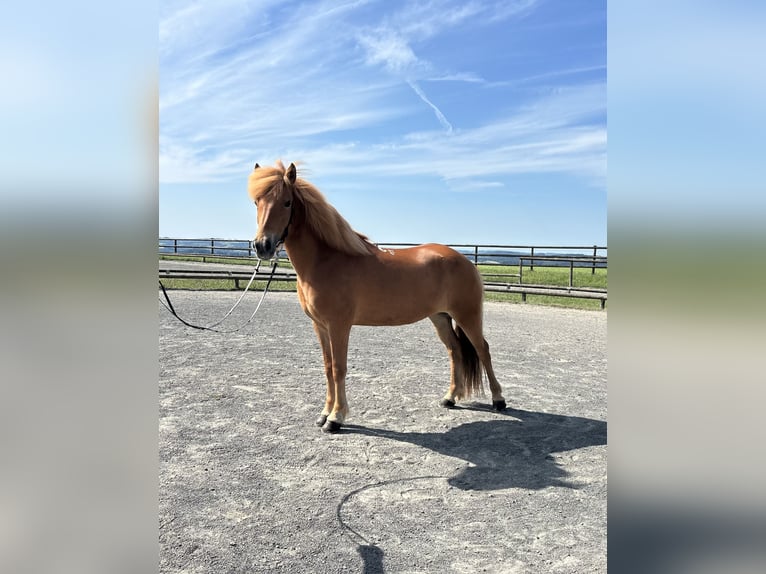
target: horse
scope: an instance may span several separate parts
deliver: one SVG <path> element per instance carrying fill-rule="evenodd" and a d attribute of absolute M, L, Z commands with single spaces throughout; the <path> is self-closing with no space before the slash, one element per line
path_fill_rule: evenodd
<path fill-rule="evenodd" d="M 440 404 L 453 409 L 457 401 L 469 398 L 476 392 L 483 393 L 482 366 L 488 378 L 494 410 L 503 411 L 506 407 L 501 388 L 494 373 L 488 344 L 483 335 L 483 284 L 478 270 L 465 256 L 446 246 L 432 243 L 403 249 L 380 249 L 365 236 L 355 231 L 312 183 L 298 177 L 294 162 L 287 169 L 280 159 L 273 167 L 255 166 L 248 179 L 248 193 L 257 209 L 257 233 L 252 243 L 258 258 L 272 259 L 283 244 L 297 275 L 297 293 L 301 307 L 311 320 L 322 350 L 326 382 L 326 397 L 324 407 L 315 423 L 327 432 L 338 432 L 348 417 L 349 410 L 345 389 L 349 337 L 352 325 L 391 326 L 410 324 L 426 318 L 430 319 L 450 358 L 450 385 Z"/>

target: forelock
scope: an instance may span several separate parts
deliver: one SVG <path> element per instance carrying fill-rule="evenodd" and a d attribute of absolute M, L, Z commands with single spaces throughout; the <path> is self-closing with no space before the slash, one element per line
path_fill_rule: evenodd
<path fill-rule="evenodd" d="M 248 192 L 252 200 L 256 201 L 284 183 L 285 168 L 280 160 L 275 167 L 260 167 L 252 171 L 249 177 L 248 184 Z"/>

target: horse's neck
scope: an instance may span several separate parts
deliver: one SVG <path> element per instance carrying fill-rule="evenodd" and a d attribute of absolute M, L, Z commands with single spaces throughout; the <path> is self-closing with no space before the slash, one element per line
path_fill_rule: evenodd
<path fill-rule="evenodd" d="M 299 277 L 306 278 L 312 271 L 321 254 L 320 252 L 324 247 L 309 229 L 304 226 L 299 224 L 294 226 L 296 228 L 291 230 L 285 242 L 285 248 L 290 259 L 292 265 Z"/>

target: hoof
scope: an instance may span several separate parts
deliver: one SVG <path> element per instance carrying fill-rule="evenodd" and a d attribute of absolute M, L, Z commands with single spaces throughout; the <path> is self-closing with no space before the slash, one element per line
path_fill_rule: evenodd
<path fill-rule="evenodd" d="M 327 419 L 327 415 L 323 414 L 322 414 L 315 420 L 316 425 L 321 427 L 326 423 Z"/>
<path fill-rule="evenodd" d="M 492 402 L 492 406 L 495 411 L 501 412 L 505 410 L 506 408 L 506 404 L 505 400 L 498 400 Z"/>
<path fill-rule="evenodd" d="M 336 421 L 331 421 L 329 420 L 324 423 L 322 427 L 322 431 L 330 433 L 336 433 L 340 431 L 342 425 Z"/>
<path fill-rule="evenodd" d="M 449 408 L 454 408 L 456 404 L 455 401 L 448 399 L 445 398 L 441 400 L 440 404 L 442 407 Z"/>

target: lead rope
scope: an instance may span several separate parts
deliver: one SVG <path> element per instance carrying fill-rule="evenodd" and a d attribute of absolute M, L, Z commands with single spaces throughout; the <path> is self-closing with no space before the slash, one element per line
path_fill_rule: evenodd
<path fill-rule="evenodd" d="M 253 274 L 243 292 L 232 308 L 219 321 L 207 326 L 196 325 L 189 322 L 180 317 L 174 308 L 167 293 L 166 289 L 160 279 L 159 284 L 165 298 L 166 302 L 161 299 L 158 300 L 166 309 L 182 323 L 189 327 L 200 330 L 207 330 L 218 333 L 233 333 L 238 331 L 250 323 L 258 311 L 272 282 L 278 263 L 278 259 L 274 258 L 270 275 L 259 302 L 249 319 L 237 328 L 230 330 L 221 330 L 213 328 L 222 323 L 234 310 L 239 305 L 258 273 L 261 261 L 259 259 Z"/>

